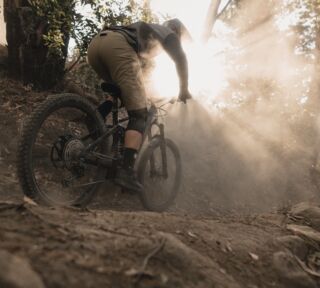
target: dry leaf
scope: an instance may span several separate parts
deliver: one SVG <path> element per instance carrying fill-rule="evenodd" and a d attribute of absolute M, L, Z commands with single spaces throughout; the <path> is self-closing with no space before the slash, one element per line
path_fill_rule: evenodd
<path fill-rule="evenodd" d="M 233 251 L 230 243 L 228 242 L 227 241 L 226 248 L 228 252 L 232 252 Z"/>
<path fill-rule="evenodd" d="M 253 253 L 248 252 L 250 253 L 249 254 L 253 260 L 258 261 L 259 260 L 259 256 Z"/>
<path fill-rule="evenodd" d="M 26 196 L 25 195 L 23 199 L 24 203 L 26 203 L 33 206 L 38 206 L 36 202 L 35 202 L 30 198 Z"/>
<path fill-rule="evenodd" d="M 128 270 L 125 273 L 125 275 L 129 277 L 144 276 L 150 277 L 152 278 L 156 276 L 150 272 L 144 271 L 140 271 L 134 268 L 132 268 Z"/>
<path fill-rule="evenodd" d="M 190 237 L 194 238 L 198 238 L 197 237 L 193 232 L 189 231 L 187 233 Z"/>

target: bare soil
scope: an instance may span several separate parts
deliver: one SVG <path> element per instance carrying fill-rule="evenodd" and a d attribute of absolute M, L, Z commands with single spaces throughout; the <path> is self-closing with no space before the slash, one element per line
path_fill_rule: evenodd
<path fill-rule="evenodd" d="M 201 158 L 186 167 L 182 195 L 175 206 L 167 213 L 144 212 L 136 196 L 124 194 L 111 184 L 106 184 L 88 209 L 42 207 L 23 197 L 15 172 L 15 150 L 20 128 L 25 118 L 39 102 L 46 98 L 47 93 L 38 93 L 4 77 L 0 82 L 0 255 L 0 287 L 252 287 L 320 287 L 320 257 L 320 207 L 316 204 L 285 205 L 281 202 L 270 202 L 269 209 L 254 210 L 247 208 L 239 201 L 225 203 L 230 193 L 208 199 L 212 186 L 223 191 L 223 185 L 209 180 L 213 172 L 207 159 Z M 191 172 L 198 162 L 202 165 L 202 177 L 194 177 Z M 306 181 L 298 185 L 306 188 L 306 195 L 313 195 L 312 185 Z M 181 151 L 187 160 L 192 159 L 191 149 Z M 218 154 L 210 156 L 220 159 Z M 183 148 L 184 139 L 179 142 Z M 194 145 L 202 146 L 196 140 Z M 217 147 L 224 144 L 216 142 Z M 317 199 L 313 196 L 307 199 Z"/>

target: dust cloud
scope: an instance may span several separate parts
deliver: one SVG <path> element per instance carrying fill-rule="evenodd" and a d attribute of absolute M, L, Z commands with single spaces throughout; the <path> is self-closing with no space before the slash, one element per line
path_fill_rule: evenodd
<path fill-rule="evenodd" d="M 310 178 L 310 171 L 316 134 L 314 124 L 315 119 L 309 109 L 312 104 L 310 100 L 310 85 L 314 68 L 312 63 L 294 52 L 298 36 L 291 30 L 281 31 L 278 22 L 282 19 L 279 15 L 280 1 L 269 4 L 264 1 L 252 1 L 246 0 L 239 17 L 233 20 L 232 26 L 238 29 L 229 29 L 227 34 L 217 32 L 216 36 L 221 38 L 208 43 L 207 50 L 214 49 L 213 45 L 221 40 L 230 44 L 221 47 L 230 47 L 206 59 L 188 53 L 190 65 L 190 82 L 194 99 L 187 104 L 177 103 L 169 109 L 169 115 L 166 120 L 168 136 L 177 142 L 182 154 L 184 174 L 183 185 L 177 206 L 190 211 L 220 213 L 227 211 L 268 211 L 280 208 L 290 203 L 313 198 L 316 194 L 316 189 Z M 192 81 L 195 74 L 200 80 L 197 88 Z M 223 58 L 225 66 L 217 68 L 215 62 L 221 64 Z M 196 71 L 192 63 L 196 60 L 204 63 L 197 63 Z M 167 80 L 160 79 L 163 88 Z"/>

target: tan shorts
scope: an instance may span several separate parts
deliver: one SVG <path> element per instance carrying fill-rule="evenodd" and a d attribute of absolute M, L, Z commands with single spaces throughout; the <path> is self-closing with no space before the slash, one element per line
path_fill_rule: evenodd
<path fill-rule="evenodd" d="M 114 83 L 120 86 L 122 93 L 122 100 L 124 105 L 128 111 L 142 109 L 147 107 L 146 94 L 143 82 L 142 72 L 139 59 L 137 54 L 129 44 L 123 35 L 117 32 L 110 31 L 106 31 L 107 35 L 103 36 L 99 34 L 95 37 L 94 37 L 89 46 L 88 51 L 88 62 L 100 77 L 105 81 Z"/>

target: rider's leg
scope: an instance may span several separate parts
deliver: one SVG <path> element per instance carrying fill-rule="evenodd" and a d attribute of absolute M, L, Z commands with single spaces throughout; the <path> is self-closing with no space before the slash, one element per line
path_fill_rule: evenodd
<path fill-rule="evenodd" d="M 122 167 L 118 172 L 115 182 L 121 186 L 133 190 L 141 190 L 142 186 L 137 180 L 133 171 L 134 161 L 141 144 L 142 135 L 144 131 L 147 106 L 146 94 L 143 82 L 143 77 L 139 58 L 136 52 L 129 44 L 124 36 L 120 33 L 108 30 L 106 34 L 96 37 L 90 45 L 88 53 L 89 62 L 94 68 L 97 73 L 103 78 L 110 76 L 111 81 L 120 86 L 122 95 L 122 101 L 129 114 L 129 123 L 125 137 L 124 154 L 124 162 Z M 90 57 L 90 46 L 92 51 L 97 51 L 98 57 Z M 140 110 L 144 111 L 141 115 L 134 114 Z"/>
<path fill-rule="evenodd" d="M 140 132 L 133 130 L 127 130 L 125 134 L 124 153 L 123 166 L 125 169 L 129 169 L 134 167 L 136 156 L 142 142 L 142 135 Z"/>
<path fill-rule="evenodd" d="M 124 168 L 133 168 L 136 156 L 137 151 L 139 150 L 142 143 L 143 134 L 145 130 L 146 122 L 148 113 L 147 108 L 142 109 L 129 111 L 128 112 L 129 118 L 129 122 L 126 130 L 124 148 L 125 148 L 124 155 L 124 162 L 123 164 Z"/>
<path fill-rule="evenodd" d="M 103 42 L 109 39 L 107 39 L 106 35 L 102 36 L 98 34 L 97 36 L 93 38 L 89 46 L 87 53 L 87 60 L 90 65 L 101 78 L 106 82 L 111 83 L 112 81 L 111 76 L 107 67 L 107 64 L 102 61 L 101 60 L 101 47 L 108 44 Z M 106 95 L 106 97 L 105 102 L 104 102 L 98 106 L 98 110 L 101 115 L 103 119 L 112 111 L 113 103 L 112 98 L 110 95 Z"/>
<path fill-rule="evenodd" d="M 128 111 L 129 117 L 129 121 L 127 129 L 125 136 L 124 153 L 123 164 L 121 169 L 119 169 L 115 182 L 121 186 L 131 190 L 139 191 L 143 188 L 136 178 L 134 171 L 134 167 L 137 153 L 142 143 L 143 134 L 145 129 L 147 116 L 147 108 L 136 110 Z"/>

